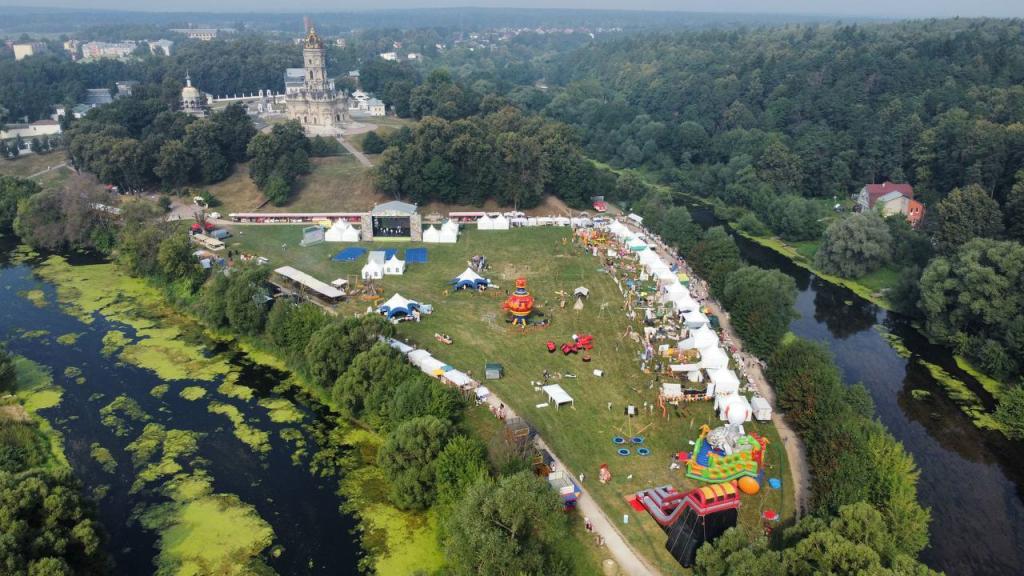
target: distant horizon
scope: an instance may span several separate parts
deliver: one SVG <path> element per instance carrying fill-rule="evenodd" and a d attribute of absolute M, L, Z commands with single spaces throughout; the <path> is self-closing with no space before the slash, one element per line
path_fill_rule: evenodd
<path fill-rule="evenodd" d="M 848 2 L 803 0 L 693 0 L 682 5 L 660 6 L 665 0 L 642 0 L 628 7 L 604 4 L 610 0 L 562 0 L 563 5 L 553 6 L 541 0 L 530 0 L 514 5 L 501 5 L 500 0 L 492 4 L 470 5 L 453 4 L 419 5 L 422 0 L 396 0 L 371 8 L 339 7 L 329 0 L 295 0 L 285 7 L 263 0 L 221 0 L 213 10 L 201 0 L 181 0 L 168 7 L 154 6 L 148 2 L 142 6 L 131 0 L 97 0 L 81 6 L 81 0 L 65 0 L 42 6 L 24 4 L 24 0 L 0 0 L 0 9 L 12 9 L 27 12 L 71 11 L 78 12 L 111 12 L 153 14 L 269 15 L 280 14 L 336 14 L 355 13 L 364 14 L 413 11 L 493 10 L 498 11 L 556 11 L 693 14 L 739 16 L 850 17 L 890 19 L 969 18 L 1024 18 L 1024 2 L 1012 2 L 1005 0 L 977 0 L 971 3 L 960 0 L 915 0 L 903 3 L 896 11 L 883 0 L 866 0 L 853 7 Z M 952 5 L 961 5 L 959 10 Z"/>

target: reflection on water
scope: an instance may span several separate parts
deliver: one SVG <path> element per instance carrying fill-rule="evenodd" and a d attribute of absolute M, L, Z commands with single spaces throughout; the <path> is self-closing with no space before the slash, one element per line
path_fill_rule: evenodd
<path fill-rule="evenodd" d="M 11 350 L 50 368 L 65 391 L 62 404 L 45 414 L 64 435 L 69 460 L 90 491 L 99 486 L 110 487 L 99 503 L 100 519 L 110 535 L 110 550 L 117 563 L 117 574 L 152 574 L 157 535 L 128 520 L 135 511 L 165 499 L 150 492 L 130 493 L 137 474 L 124 447 L 138 435 L 141 425 L 126 437 L 119 437 L 100 422 L 99 409 L 121 393 L 131 397 L 154 421 L 167 427 L 201 432 L 197 457 L 192 464 L 211 474 L 214 492 L 236 494 L 275 529 L 274 543 L 284 548 L 279 558 L 264 558 L 280 574 L 354 574 L 362 551 L 352 534 L 356 522 L 338 511 L 341 500 L 335 493 L 333 480 L 313 478 L 304 460 L 300 466 L 292 465 L 293 446 L 281 440 L 280 431 L 290 425 L 273 423 L 254 400 L 248 402 L 217 396 L 215 383 L 196 381 L 163 382 L 151 371 L 122 363 L 101 353 L 103 336 L 110 329 L 132 330 L 97 317 L 88 325 L 58 309 L 52 287 L 36 281 L 28 266 L 13 266 L 0 260 L 0 340 L 8 339 Z M 260 457 L 233 435 L 231 423 L 223 416 L 206 411 L 211 398 L 238 406 L 250 424 L 270 433 L 271 452 Z M 255 389 L 257 399 L 275 394 L 271 390 L 283 375 L 248 362 L 239 354 L 233 362 L 241 367 L 239 382 Z M 119 464 L 114 474 L 108 474 L 90 457 L 90 445 L 96 442 L 110 450 Z M 18 291 L 42 287 L 50 304 L 38 309 L 17 295 Z M 208 389 L 207 398 L 192 403 L 177 396 L 179 391 L 190 384 Z M 66 367 L 79 367 L 86 381 L 79 385 L 62 377 Z M 75 332 L 83 334 L 72 347 L 55 343 L 56 336 Z M 17 329 L 49 331 L 48 337 L 30 339 L 17 337 Z M 160 399 L 149 394 L 154 385 L 168 383 L 171 390 Z M 306 437 L 310 453 L 314 450 L 313 439 Z M 306 412 L 306 423 L 316 417 Z"/>
<path fill-rule="evenodd" d="M 972 378 L 957 367 L 949 350 L 931 344 L 903 318 L 878 308 L 848 290 L 823 281 L 773 251 L 739 236 L 735 237 L 746 261 L 767 268 L 775 268 L 793 277 L 799 289 L 796 305 L 799 316 L 789 327 L 798 336 L 828 345 L 847 383 L 862 382 L 870 392 L 876 404 L 877 415 L 895 437 L 902 442 L 920 467 L 919 498 L 932 511 L 931 546 L 921 555 L 926 564 L 952 575 L 1024 575 L 1024 443 L 1007 441 L 1000 433 L 978 430 L 918 359 L 938 365 L 967 384 L 991 408 L 991 398 Z M 901 338 L 911 353 L 910 359 L 902 358 L 873 326 L 880 325 Z M 706 226 L 718 223 L 707 209 L 690 207 L 696 221 Z"/>

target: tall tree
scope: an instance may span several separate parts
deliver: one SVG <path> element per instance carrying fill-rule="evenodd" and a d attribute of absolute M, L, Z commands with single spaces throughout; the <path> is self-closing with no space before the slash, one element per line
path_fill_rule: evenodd
<path fill-rule="evenodd" d="M 386 473 L 390 486 L 390 500 L 399 507 L 405 509 L 423 509 L 429 507 L 435 499 L 436 469 L 436 459 L 444 448 L 451 434 L 450 424 L 433 416 L 421 416 L 401 424 L 390 434 L 378 454 L 378 463 Z"/>
<path fill-rule="evenodd" d="M 777 270 L 767 270 L 754 266 L 744 266 L 729 274 L 721 295 L 723 304 L 730 313 L 731 322 L 749 350 L 760 357 L 767 357 L 775 350 L 788 329 L 789 322 L 797 317 L 793 307 L 796 299 L 796 286 L 793 278 Z"/>
<path fill-rule="evenodd" d="M 974 238 L 996 238 L 1003 232 L 1003 216 L 997 203 L 980 186 L 972 184 L 964 188 L 956 188 L 936 206 L 936 225 L 935 240 L 940 251 L 948 254 L 954 252 L 958 247 Z"/>
<path fill-rule="evenodd" d="M 690 259 L 696 270 L 710 285 L 712 289 L 717 293 L 724 289 L 727 276 L 741 266 L 739 251 L 734 239 L 729 235 L 723 227 L 717 226 L 708 229 L 694 248 Z"/>
<path fill-rule="evenodd" d="M 822 242 L 815 256 L 815 264 L 827 273 L 834 274 L 847 278 L 857 278 L 874 271 L 890 261 L 893 249 L 889 227 L 878 213 L 871 211 L 866 213 L 854 214 L 831 223 L 823 235 Z"/>

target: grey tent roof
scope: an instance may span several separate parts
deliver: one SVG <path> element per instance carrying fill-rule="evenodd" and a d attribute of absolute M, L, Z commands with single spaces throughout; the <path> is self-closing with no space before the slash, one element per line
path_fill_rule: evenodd
<path fill-rule="evenodd" d="M 409 215 L 414 214 L 417 210 L 417 205 L 399 201 L 389 201 L 374 207 L 371 211 L 372 214 L 377 215 L 393 213 L 405 214 Z"/>

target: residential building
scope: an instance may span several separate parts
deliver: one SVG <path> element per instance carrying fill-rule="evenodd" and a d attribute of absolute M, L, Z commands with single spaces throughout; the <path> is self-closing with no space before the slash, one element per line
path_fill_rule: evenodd
<path fill-rule="evenodd" d="M 83 103 L 91 107 L 94 107 L 107 104 L 113 102 L 113 98 L 109 89 L 103 88 L 97 89 L 87 89 L 85 98 Z"/>
<path fill-rule="evenodd" d="M 301 88 L 285 95 L 288 119 L 298 120 L 308 134 L 334 134 L 340 130 L 341 125 L 349 121 L 348 101 L 345 95 L 336 91 L 334 81 L 327 76 L 326 67 L 326 51 L 323 41 L 316 31 L 314 26 L 310 25 L 303 45 L 304 83 Z"/>
<path fill-rule="evenodd" d="M 418 53 L 410 53 L 406 56 L 408 60 L 421 60 L 422 58 L 422 54 Z"/>
<path fill-rule="evenodd" d="M 339 48 L 346 48 L 347 46 L 347 40 L 344 38 L 336 38 L 335 41 L 335 46 Z"/>
<path fill-rule="evenodd" d="M 72 60 L 72 61 L 76 61 L 81 58 L 81 53 L 80 49 L 81 43 L 77 40 L 72 39 L 64 42 L 63 45 L 63 49 L 68 53 Z"/>
<path fill-rule="evenodd" d="M 46 44 L 39 42 L 28 42 L 24 43 L 16 43 L 11 46 L 14 53 L 15 59 L 19 61 L 27 57 L 43 53 L 47 50 Z"/>
<path fill-rule="evenodd" d="M 114 96 L 115 99 L 133 96 L 133 88 L 139 85 L 139 82 L 134 80 L 128 80 L 124 81 L 118 81 L 115 83 L 116 87 L 116 93 Z"/>
<path fill-rule="evenodd" d="M 94 60 L 107 58 L 116 59 L 125 58 L 131 55 L 137 47 L 135 41 L 129 41 L 112 43 L 108 42 L 97 42 L 95 41 L 86 43 L 82 45 L 82 53 L 84 58 Z"/>
<path fill-rule="evenodd" d="M 877 208 L 883 216 L 890 216 L 897 213 L 903 214 L 911 225 L 916 227 L 923 218 L 925 210 L 923 204 L 913 198 L 914 194 L 913 187 L 908 184 L 895 184 L 888 181 L 881 184 L 870 184 L 863 187 L 857 196 L 857 211 L 865 211 Z"/>
<path fill-rule="evenodd" d="M 864 186 L 857 195 L 856 201 L 860 211 L 866 211 L 874 207 L 877 200 L 882 196 L 894 191 L 902 192 L 912 199 L 914 193 L 911 185 L 907 184 L 897 184 L 890 182 L 885 182 L 881 184 L 869 184 Z"/>
<path fill-rule="evenodd" d="M 170 56 L 173 48 L 174 42 L 166 39 L 161 39 L 156 41 L 152 41 L 148 43 L 151 53 L 155 55 L 159 55 Z"/>
<path fill-rule="evenodd" d="M 44 136 L 49 136 L 61 134 L 62 130 L 58 122 L 50 119 L 33 122 L 29 124 L 7 124 L 0 132 L 0 140 L 16 139 L 19 135 L 27 145 L 33 138 Z"/>
<path fill-rule="evenodd" d="M 379 57 L 385 60 L 394 61 L 398 61 L 398 56 L 396 52 L 386 52 L 379 54 Z"/>
<path fill-rule="evenodd" d="M 221 30 L 216 28 L 193 28 L 180 29 L 170 29 L 171 32 L 178 33 L 186 36 L 186 38 L 204 41 L 209 41 L 217 38 L 218 34 Z M 225 29 L 224 31 L 229 31 Z"/>
<path fill-rule="evenodd" d="M 374 98 L 367 101 L 366 108 L 370 116 L 382 117 L 386 115 L 386 109 L 385 105 L 381 100 Z"/>

